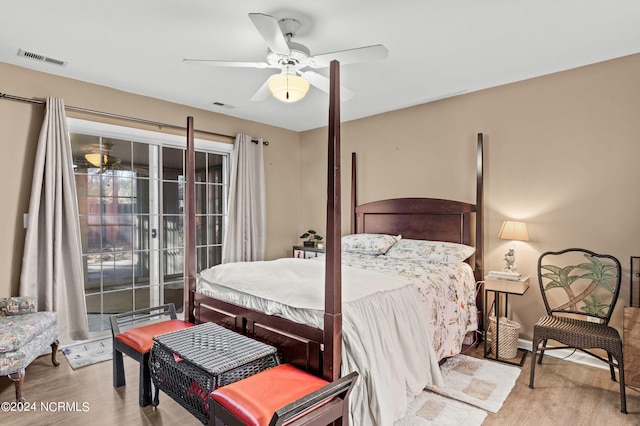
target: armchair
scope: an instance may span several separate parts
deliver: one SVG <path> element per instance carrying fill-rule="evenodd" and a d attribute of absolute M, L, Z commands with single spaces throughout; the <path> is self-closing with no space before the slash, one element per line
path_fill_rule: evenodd
<path fill-rule="evenodd" d="M 52 347 L 51 361 L 56 366 L 60 365 L 56 358 L 58 347 L 58 325 L 56 312 L 36 312 L 35 305 L 35 298 L 23 297 L 0 298 L 0 375 L 6 375 L 15 382 L 16 401 L 24 402 L 22 391 L 25 369 L 31 362 L 45 351 L 48 345 Z"/>

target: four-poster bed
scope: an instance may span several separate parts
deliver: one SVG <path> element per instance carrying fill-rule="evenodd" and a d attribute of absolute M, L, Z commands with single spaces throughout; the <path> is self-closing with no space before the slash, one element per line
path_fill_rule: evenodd
<path fill-rule="evenodd" d="M 354 307 L 361 299 L 343 299 L 342 279 L 344 266 L 342 261 L 340 187 L 340 143 L 339 74 L 338 63 L 334 61 L 331 65 L 328 153 L 327 243 L 324 264 L 324 308 L 321 313 L 321 320 L 298 320 L 272 314 L 272 308 L 260 309 L 250 303 L 236 303 L 239 297 L 237 292 L 226 298 L 213 296 L 199 285 L 195 268 L 195 229 L 193 218 L 193 201 L 192 133 L 188 131 L 187 153 L 185 239 L 185 318 L 194 323 L 214 322 L 277 347 L 282 362 L 290 363 L 331 381 L 340 377 L 341 364 L 358 365 L 360 355 L 351 355 L 355 343 L 346 341 L 348 348 L 343 348 L 343 305 L 349 318 L 356 318 Z M 401 235 L 402 239 L 438 241 L 475 247 L 475 254 L 468 260 L 473 297 L 475 298 L 475 282 L 481 279 L 483 267 L 482 172 L 482 134 L 478 134 L 478 151 L 476 204 L 441 199 L 411 198 L 388 199 L 357 206 L 356 193 L 356 155 L 352 155 L 351 212 L 351 234 Z M 424 335 L 427 341 L 428 329 L 425 313 L 425 322 L 420 315 L 405 323 L 396 324 L 404 330 L 395 332 L 400 335 Z M 409 297 L 397 295 L 408 290 L 396 282 L 388 291 L 373 292 L 362 299 L 388 295 L 410 305 L 416 297 L 412 292 Z M 439 359 L 431 359 L 418 370 L 430 370 L 424 374 L 432 373 Z M 387 419 L 397 415 L 382 408 L 373 417 L 381 415 Z M 350 331 L 362 332 L 362 325 L 344 322 Z M 468 305 L 474 301 L 458 300 L 463 295 L 455 295 L 454 305 Z M 404 306 L 389 314 L 389 318 L 400 316 L 399 311 L 416 308 Z M 375 327 L 375 318 L 368 318 L 366 328 Z M 426 351 L 436 356 L 429 340 Z M 476 311 L 470 310 L 475 326 Z M 363 353 L 375 348 L 360 348 Z M 372 366 L 372 371 L 382 366 Z M 371 335 L 379 332 L 374 328 Z M 193 128 L 190 120 L 187 127 Z"/>

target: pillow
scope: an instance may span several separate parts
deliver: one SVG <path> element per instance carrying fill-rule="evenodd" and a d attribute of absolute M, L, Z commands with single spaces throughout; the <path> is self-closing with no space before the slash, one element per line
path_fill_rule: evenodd
<path fill-rule="evenodd" d="M 0 299 L 0 315 L 5 316 L 11 316 L 32 313 L 36 312 L 36 297 L 10 297 Z"/>
<path fill-rule="evenodd" d="M 475 248 L 470 246 L 454 243 L 434 241 L 403 239 L 389 249 L 385 255 L 392 258 L 411 260 L 422 260 L 431 263 L 440 263 L 455 264 L 463 262 L 475 252 Z"/>
<path fill-rule="evenodd" d="M 396 236 L 381 234 L 350 234 L 342 237 L 342 250 L 349 253 L 372 255 L 383 255 L 397 242 L 401 239 L 400 235 Z"/>

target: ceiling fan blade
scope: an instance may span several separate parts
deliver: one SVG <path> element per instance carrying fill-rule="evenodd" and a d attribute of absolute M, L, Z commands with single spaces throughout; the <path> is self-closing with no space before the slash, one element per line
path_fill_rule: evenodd
<path fill-rule="evenodd" d="M 378 45 L 333 52 L 317 55 L 309 58 L 309 66 L 313 68 L 320 68 L 329 67 L 331 60 L 338 60 L 341 65 L 346 64 L 365 62 L 388 58 L 388 49 L 383 45 L 378 44 Z"/>
<path fill-rule="evenodd" d="M 270 90 L 268 86 L 269 82 L 276 74 L 274 74 L 268 78 L 252 97 L 250 101 L 254 102 L 258 102 L 266 100 L 271 94 Z"/>
<path fill-rule="evenodd" d="M 276 53 L 284 55 L 290 55 L 290 49 L 277 21 L 274 17 L 259 13 L 250 13 L 249 16 L 271 50 Z"/>
<path fill-rule="evenodd" d="M 183 59 L 184 63 L 217 67 L 236 67 L 259 68 L 272 68 L 274 67 L 265 62 L 253 62 L 231 61 L 205 60 L 207 59 Z"/>
<path fill-rule="evenodd" d="M 330 80 L 326 77 L 313 71 L 306 71 L 301 73 L 301 76 L 307 80 L 313 86 L 324 92 L 329 93 L 330 89 Z M 340 89 L 340 97 L 342 101 L 347 101 L 355 97 L 355 92 L 341 84 Z"/>

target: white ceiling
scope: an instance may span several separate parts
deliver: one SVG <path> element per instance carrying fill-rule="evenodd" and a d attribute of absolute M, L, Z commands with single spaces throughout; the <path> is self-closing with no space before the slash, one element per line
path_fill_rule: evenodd
<path fill-rule="evenodd" d="M 298 131 L 326 126 L 329 96 L 314 87 L 301 102 L 286 104 L 271 98 L 263 102 L 251 102 L 250 98 L 275 69 L 201 67 L 183 63 L 182 58 L 195 58 L 260 62 L 265 60 L 266 44 L 247 15 L 253 11 L 279 18 L 294 17 L 304 24 L 293 41 L 307 45 L 312 55 L 378 44 L 384 44 L 389 50 L 388 60 L 341 66 L 341 83 L 356 92 L 356 98 L 342 103 L 341 118 L 346 121 L 640 52 L 640 0 L 337 0 L 311 1 L 275 0 L 115 0 L 104 1 L 69 0 L 3 0 L 0 16 L 0 61 L 161 99 Z M 17 56 L 19 49 L 66 61 L 67 65 L 62 67 Z M 233 109 L 215 107 L 213 101 L 233 105 Z M 5 92 L 0 75 L 0 93 Z M 320 73 L 328 76 L 328 69 L 320 69 Z"/>

